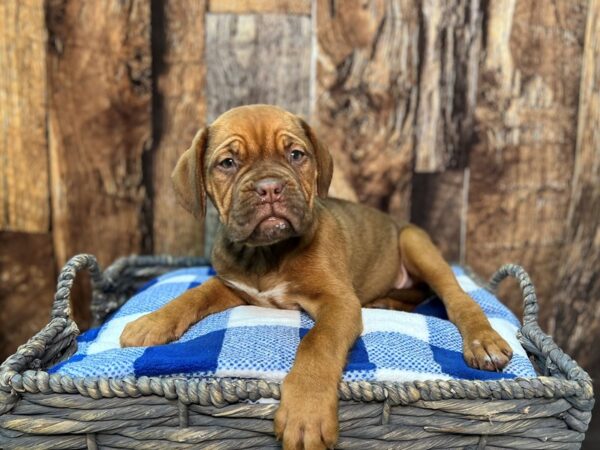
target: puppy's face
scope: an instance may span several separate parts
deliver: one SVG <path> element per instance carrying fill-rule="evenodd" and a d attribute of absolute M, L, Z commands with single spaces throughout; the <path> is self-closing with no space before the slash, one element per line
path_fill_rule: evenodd
<path fill-rule="evenodd" d="M 210 197 L 218 211 L 226 232 L 231 241 L 253 246 L 273 244 L 291 237 L 303 235 L 313 221 L 313 208 L 315 196 L 326 197 L 332 174 L 332 162 L 329 153 L 317 140 L 309 126 L 296 116 L 276 107 L 265 105 L 251 105 L 232 109 L 221 116 L 209 127 L 199 131 L 195 138 L 191 148 L 184 153 L 173 173 L 174 186 L 180 200 L 184 206 L 198 217 L 204 216 L 206 194 Z"/>

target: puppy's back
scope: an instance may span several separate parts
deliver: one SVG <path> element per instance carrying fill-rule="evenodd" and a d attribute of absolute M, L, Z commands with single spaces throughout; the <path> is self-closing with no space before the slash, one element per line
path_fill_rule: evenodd
<path fill-rule="evenodd" d="M 400 269 L 400 253 L 398 239 L 401 228 L 407 225 L 406 223 L 396 223 L 391 216 L 371 207 L 335 198 L 328 198 L 321 201 L 326 211 L 334 217 L 339 228 L 340 238 L 348 248 L 349 267 L 351 268 L 354 287 L 361 301 L 368 301 L 386 294 L 392 287 Z"/>

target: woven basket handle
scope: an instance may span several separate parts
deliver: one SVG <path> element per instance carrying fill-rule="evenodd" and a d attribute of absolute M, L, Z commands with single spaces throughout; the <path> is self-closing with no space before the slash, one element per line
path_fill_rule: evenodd
<path fill-rule="evenodd" d="M 565 374 L 567 379 L 584 382 L 587 395 L 592 395 L 592 388 L 590 376 L 567 354 L 555 343 L 553 339 L 542 331 L 538 324 L 538 304 L 534 286 L 528 274 L 521 266 L 513 264 L 505 264 L 491 278 L 488 286 L 494 292 L 501 281 L 510 276 L 518 280 L 523 296 L 524 305 L 523 324 L 519 332 L 521 342 L 527 351 L 536 355 L 541 363 L 547 374 L 559 373 Z"/>
<path fill-rule="evenodd" d="M 523 296 L 524 307 L 523 318 L 523 324 L 538 323 L 538 313 L 539 309 L 535 289 L 529 275 L 521 266 L 514 264 L 505 264 L 492 276 L 488 285 L 491 290 L 495 292 L 500 282 L 506 278 L 511 276 L 518 280 Z"/>
<path fill-rule="evenodd" d="M 55 296 L 51 314 L 52 319 L 57 318 L 71 319 L 71 312 L 70 299 L 72 287 L 77 273 L 83 269 L 87 269 L 90 274 L 93 289 L 101 289 L 108 283 L 100 269 L 97 260 L 95 256 L 90 254 L 80 254 L 71 258 L 64 266 L 59 274 Z"/>

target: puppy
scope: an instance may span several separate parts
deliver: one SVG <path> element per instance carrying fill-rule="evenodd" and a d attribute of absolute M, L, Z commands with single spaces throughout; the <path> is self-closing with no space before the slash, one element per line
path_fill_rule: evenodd
<path fill-rule="evenodd" d="M 172 175 L 175 190 L 182 205 L 200 219 L 204 216 L 208 196 L 218 210 L 221 225 L 215 240 L 212 262 L 218 275 L 204 284 L 186 292 L 159 310 L 142 317 L 126 326 L 121 337 L 121 346 L 145 346 L 163 344 L 179 338 L 191 325 L 210 314 L 244 304 L 285 309 L 303 309 L 315 320 L 315 325 L 300 343 L 293 367 L 283 382 L 281 402 L 275 417 L 275 433 L 286 448 L 320 449 L 334 446 L 338 438 L 337 389 L 349 350 L 362 330 L 361 307 L 371 306 L 410 310 L 423 298 L 424 285 L 436 292 L 443 301 L 450 320 L 458 327 L 463 339 L 465 360 L 472 367 L 488 370 L 502 369 L 512 356 L 511 348 L 492 328 L 479 306 L 460 288 L 453 273 L 425 232 L 411 224 L 397 224 L 388 215 L 368 207 L 327 197 L 333 169 L 331 156 L 309 126 L 300 118 L 275 106 L 251 105 L 232 109 L 222 115 L 210 126 L 199 131 L 188 150 L 183 154 Z"/>

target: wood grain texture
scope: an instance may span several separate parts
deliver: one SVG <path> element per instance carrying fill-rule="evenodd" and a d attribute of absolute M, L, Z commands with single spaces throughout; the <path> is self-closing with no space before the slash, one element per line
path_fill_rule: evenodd
<path fill-rule="evenodd" d="M 191 142 L 197 130 L 204 125 L 206 106 L 204 92 L 205 82 L 204 45 L 204 23 L 206 2 L 202 0 L 188 0 L 175 2 L 156 2 L 157 8 L 153 8 L 153 32 L 155 45 L 153 66 L 156 86 L 154 94 L 154 134 L 152 156 L 153 183 L 153 252 L 158 253 L 168 253 L 178 255 L 201 255 L 203 244 L 203 225 L 196 220 L 178 204 L 172 186 L 170 175 L 179 157 Z"/>
<path fill-rule="evenodd" d="M 73 254 L 83 252 L 94 253 L 104 266 L 119 256 L 140 252 L 144 233 L 141 216 L 145 193 L 142 174 L 142 158 L 151 138 L 151 98 L 150 13 L 149 2 L 141 0 L 89 2 L 66 0 L 50 0 L 47 5 L 47 19 L 50 43 L 48 75 L 50 96 L 49 125 L 54 244 L 58 265 L 62 265 Z"/>
<path fill-rule="evenodd" d="M 1 361 L 14 352 L 18 346 L 24 343 L 48 323 L 55 290 L 56 278 L 56 272 L 54 262 L 52 235 L 48 233 L 43 234 L 8 232 L 0 232 L 0 325 L 0 357 Z"/>
<path fill-rule="evenodd" d="M 463 167 L 466 161 L 466 147 L 473 138 L 473 123 L 477 93 L 478 71 L 482 34 L 483 13 L 479 0 L 426 0 L 421 3 L 421 18 L 420 31 L 422 46 L 419 76 L 419 102 L 417 112 L 415 167 L 415 172 L 435 172 L 442 171 L 447 167 Z"/>
<path fill-rule="evenodd" d="M 206 78 L 207 124 L 229 109 L 243 104 L 265 103 L 274 104 L 304 117 L 308 116 L 310 103 L 309 94 L 311 55 L 311 18 L 302 16 L 262 15 L 230 15 L 209 13 L 206 17 Z M 206 227 L 205 252 L 209 254 L 218 221 L 212 204 L 206 217 Z"/>
<path fill-rule="evenodd" d="M 488 276 L 502 263 L 515 261 L 523 265 L 531 274 L 539 292 L 543 324 L 547 323 L 551 308 L 551 297 L 554 290 L 560 255 L 564 251 L 567 213 L 576 136 L 577 105 L 587 2 L 567 0 L 555 1 L 504 0 L 486 3 L 485 55 L 480 70 L 478 105 L 476 113 L 478 144 L 471 149 L 469 166 L 471 173 L 468 216 L 467 263 L 483 276 Z M 517 310 L 521 303 L 518 295 L 509 295 L 509 304 Z"/>
<path fill-rule="evenodd" d="M 466 217 L 465 190 L 468 186 L 469 172 L 464 170 L 448 170 L 442 173 L 426 174 L 414 174 L 412 183 L 411 216 L 411 221 L 428 232 L 434 242 L 441 251 L 446 260 L 454 262 L 462 262 L 464 242 L 463 228 L 466 224 Z"/>
<path fill-rule="evenodd" d="M 310 15 L 311 11 L 311 0 L 209 0 L 209 4 L 208 8 L 210 12 L 217 13 L 231 13 L 238 14 L 261 13 L 274 13 L 289 14 Z"/>
<path fill-rule="evenodd" d="M 559 262 L 558 281 L 559 289 L 553 300 L 553 308 L 548 332 L 554 336 L 567 353 L 576 358 L 578 362 L 598 376 L 600 372 L 600 354 L 594 350 L 600 335 L 600 132 L 599 128 L 600 122 L 600 0 L 591 0 L 587 20 L 579 103 L 577 142 L 570 205 L 566 219 L 567 227 L 566 236 L 567 242 Z"/>
<path fill-rule="evenodd" d="M 317 63 L 316 98 L 313 120 L 321 137 L 329 147 L 344 174 L 358 194 L 360 201 L 390 212 L 397 218 L 408 219 L 410 214 L 410 187 L 414 150 L 415 116 L 417 107 L 419 51 L 418 45 L 419 11 L 413 1 L 336 1 L 318 0 L 316 5 Z"/>
<path fill-rule="evenodd" d="M 270 15 L 243 15 L 207 14 L 206 23 L 206 56 L 207 78 L 206 82 L 207 104 L 207 119 L 209 123 L 224 112 L 233 107 L 245 104 L 258 103 L 276 104 L 294 113 L 307 116 L 309 111 L 309 91 L 311 48 L 310 34 L 311 26 L 309 17 Z"/>
<path fill-rule="evenodd" d="M 0 230 L 7 230 L 35 232 L 48 232 L 50 224 L 49 190 L 48 183 L 48 154 L 46 132 L 46 49 L 47 39 L 45 30 L 43 2 L 38 0 L 7 0 L 0 2 Z"/>

